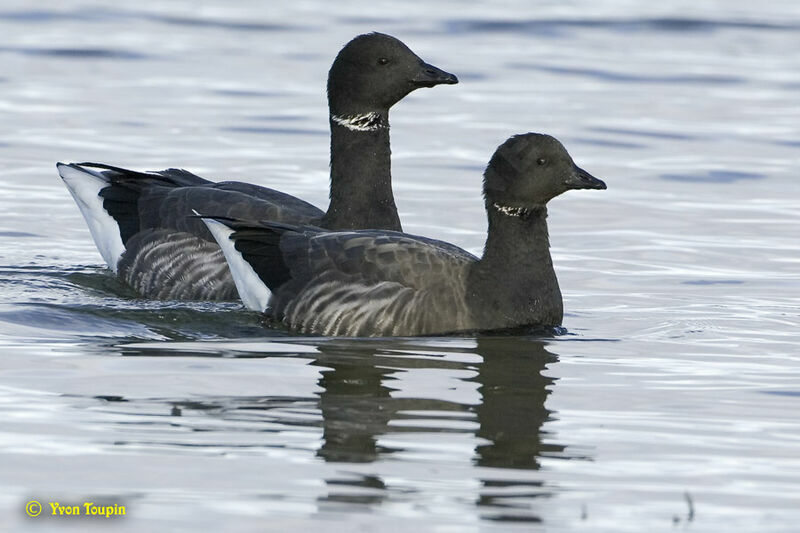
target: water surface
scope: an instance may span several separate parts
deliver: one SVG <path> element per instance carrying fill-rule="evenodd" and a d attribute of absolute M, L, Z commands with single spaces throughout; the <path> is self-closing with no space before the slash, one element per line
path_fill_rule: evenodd
<path fill-rule="evenodd" d="M 386 2 L 337 7 L 314 1 L 278 8 L 250 0 L 222 5 L 144 1 L 128 7 L 82 1 L 31 3 L 13 0 L 0 6 L 0 388 L 0 525 L 4 530 L 83 529 L 88 522 L 24 515 L 27 500 L 125 503 L 129 514 L 103 526 L 121 530 L 429 530 L 433 531 L 588 530 L 795 531 L 800 500 L 800 240 L 797 170 L 800 166 L 800 8 L 795 2 L 685 1 L 648 5 L 627 0 L 489 4 L 440 2 L 413 9 Z M 430 338 L 385 340 L 300 338 L 263 327 L 259 317 L 234 304 L 141 301 L 106 272 L 77 209 L 55 173 L 55 161 L 97 160 L 146 170 L 178 165 L 213 179 L 241 179 L 279 188 L 324 207 L 327 202 L 328 147 L 325 78 L 334 54 L 351 36 L 374 29 L 398 36 L 427 61 L 459 75 L 460 85 L 416 91 L 392 110 L 393 172 L 397 202 L 406 231 L 447 240 L 479 254 L 486 234 L 480 187 L 482 169 L 496 146 L 513 133 L 539 130 L 560 138 L 580 165 L 609 183 L 608 191 L 571 192 L 551 203 L 549 222 L 554 260 L 564 294 L 566 335 L 555 337 Z"/>

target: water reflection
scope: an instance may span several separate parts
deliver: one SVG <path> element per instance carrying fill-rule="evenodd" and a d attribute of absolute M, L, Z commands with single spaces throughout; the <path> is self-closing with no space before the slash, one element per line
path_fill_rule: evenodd
<path fill-rule="evenodd" d="M 479 339 L 477 351 L 484 359 L 474 380 L 480 383 L 481 402 L 475 409 L 479 424 L 477 435 L 489 442 L 476 447 L 476 465 L 489 467 L 538 470 L 540 466 L 539 460 L 543 453 L 564 453 L 564 445 L 544 443 L 542 425 L 551 418 L 552 412 L 544 406 L 555 379 L 542 374 L 548 365 L 557 362 L 557 356 L 546 350 L 542 342 L 500 337 Z M 485 517 L 494 520 L 504 520 L 541 522 L 540 517 L 529 513 L 529 499 L 548 495 L 549 491 L 540 479 L 503 479 L 493 476 L 480 479 L 482 487 L 476 505 L 492 508 L 501 508 L 501 512 Z"/>
<path fill-rule="evenodd" d="M 480 427 L 476 435 L 490 442 L 476 448 L 476 463 L 481 466 L 509 468 L 539 469 L 538 457 L 544 452 L 564 452 L 564 446 L 543 443 L 541 426 L 551 417 L 551 411 L 545 407 L 545 401 L 555 380 L 542 374 L 547 365 L 557 362 L 557 356 L 545 349 L 543 341 L 493 337 L 478 339 L 477 351 L 484 359 L 474 380 L 479 383 L 482 401 L 475 409 Z"/>
<path fill-rule="evenodd" d="M 238 359 L 266 358 L 270 362 L 307 360 L 309 366 L 318 368 L 315 384 L 311 380 L 293 395 L 218 397 L 171 399 L 161 410 L 171 415 L 170 423 L 207 431 L 208 418 L 218 419 L 228 433 L 269 431 L 271 444 L 261 442 L 261 446 L 281 447 L 302 454 L 311 453 L 328 463 L 354 465 L 326 475 L 326 492 L 318 498 L 319 505 L 344 504 L 376 505 L 409 488 L 387 480 L 383 459 L 409 460 L 409 453 L 427 464 L 462 463 L 475 465 L 474 475 L 479 487 L 474 502 L 484 517 L 493 520 L 538 521 L 531 501 L 553 493 L 536 473 L 543 455 L 566 457 L 564 445 L 556 444 L 542 427 L 554 414 L 544 405 L 556 380 L 544 374 L 548 366 L 559 361 L 543 341 L 526 337 L 485 337 L 476 339 L 398 339 L 394 340 L 330 339 L 324 340 L 284 338 L 279 341 L 139 343 L 118 348 L 124 355 L 234 357 Z M 321 426 L 321 441 L 317 447 L 294 446 L 281 434 Z M 447 444 L 436 450 L 430 446 L 432 434 L 447 435 Z M 472 455 L 451 455 L 449 445 L 462 451 L 464 441 L 472 444 Z M 186 416 L 175 423 L 176 407 Z M 256 450 L 260 445 L 252 441 L 245 446 Z M 310 432 L 307 442 L 319 439 Z M 299 411 L 307 414 L 296 420 Z M 271 429 L 257 429 L 260 424 Z M 232 442 L 221 447 L 237 446 Z"/>
<path fill-rule="evenodd" d="M 475 403 L 462 403 L 424 398 L 393 397 L 392 381 L 406 368 L 418 365 L 420 360 L 399 358 L 386 347 L 352 346 L 321 347 L 322 356 L 312 363 L 325 368 L 317 384 L 322 388 L 319 405 L 323 420 L 323 443 L 316 455 L 330 462 L 370 462 L 401 450 L 379 445 L 380 435 L 399 431 L 390 422 L 403 419 L 403 413 L 414 412 L 416 419 L 439 420 L 440 426 L 433 431 L 458 431 L 443 424 L 441 412 L 448 411 L 472 414 L 477 423 L 477 429 L 459 431 L 473 434 L 480 443 L 475 446 L 473 463 L 481 467 L 536 470 L 540 467 L 539 459 L 543 453 L 564 453 L 565 446 L 544 442 L 542 426 L 553 414 L 545 406 L 545 401 L 555 380 L 542 374 L 548 365 L 557 362 L 557 356 L 545 349 L 543 341 L 520 338 L 487 337 L 478 339 L 472 351 L 481 358 L 477 363 L 454 363 L 446 358 L 440 364 L 448 362 L 456 368 L 473 371 L 473 376 L 464 380 L 478 384 L 479 400 Z M 475 505 L 502 510 L 487 517 L 494 520 L 539 521 L 538 517 L 530 514 L 529 498 L 547 495 L 549 491 L 539 479 L 515 475 L 506 480 L 502 474 L 494 473 L 478 480 L 482 485 Z M 329 493 L 321 500 L 369 503 L 374 504 L 387 496 L 374 491 L 363 494 L 363 489 L 391 490 L 388 484 L 378 476 L 345 477 L 327 478 Z M 343 489 L 362 489 L 355 494 L 342 493 Z M 427 425 L 422 431 L 432 431 Z"/>
<path fill-rule="evenodd" d="M 319 395 L 319 406 L 323 420 L 323 443 L 317 455 L 331 462 L 370 462 L 398 450 L 377 445 L 378 437 L 384 434 L 409 429 L 408 425 L 390 428 L 392 420 L 406 420 L 404 414 L 413 411 L 417 420 L 429 411 L 439 421 L 443 411 L 472 413 L 479 424 L 473 434 L 485 443 L 479 444 L 475 450 L 476 465 L 501 468 L 538 469 L 537 457 L 543 452 L 563 453 L 564 446 L 543 444 L 540 433 L 542 425 L 552 414 L 544 405 L 554 379 L 542 374 L 547 365 L 557 362 L 557 356 L 545 349 L 543 341 L 521 338 L 488 337 L 478 339 L 476 345 L 468 351 L 480 356 L 479 362 L 463 362 L 444 357 L 446 351 L 441 351 L 440 360 L 426 361 L 426 367 L 448 368 L 471 371 L 474 375 L 463 380 L 478 383 L 479 401 L 463 403 L 425 398 L 392 397 L 392 392 L 398 389 L 391 384 L 402 373 L 420 366 L 420 359 L 403 355 L 413 352 L 413 346 L 384 343 L 367 343 L 349 342 L 318 346 L 321 355 L 311 363 L 323 368 L 318 384 L 322 391 Z M 450 427 L 439 427 L 439 431 L 457 431 Z"/>
<path fill-rule="evenodd" d="M 322 377 L 317 381 L 322 390 L 319 396 L 319 407 L 323 420 L 323 443 L 316 454 L 329 462 L 372 462 L 382 455 L 396 450 L 377 446 L 377 436 L 386 433 L 390 422 L 397 409 L 397 402 L 391 399 L 391 388 L 386 384 L 397 371 L 376 365 L 375 350 L 361 347 L 349 349 L 320 347 L 324 355 L 311 363 L 322 368 Z"/>

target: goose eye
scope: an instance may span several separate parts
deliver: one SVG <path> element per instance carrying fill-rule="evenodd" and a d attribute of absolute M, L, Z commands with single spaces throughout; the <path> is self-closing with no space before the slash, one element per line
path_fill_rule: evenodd
<path fill-rule="evenodd" d="M 536 162 L 537 162 L 537 164 L 541 166 L 541 165 L 545 165 L 547 162 L 548 161 L 544 158 L 538 158 Z"/>
<path fill-rule="evenodd" d="M 380 57 L 377 61 L 379 65 L 386 65 L 389 61 L 389 59 L 384 57 Z"/>

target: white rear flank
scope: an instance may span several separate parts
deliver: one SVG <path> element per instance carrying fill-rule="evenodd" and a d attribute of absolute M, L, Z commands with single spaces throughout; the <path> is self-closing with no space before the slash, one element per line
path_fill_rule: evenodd
<path fill-rule="evenodd" d="M 119 260 L 125 249 L 121 237 L 118 224 L 113 218 L 103 207 L 103 199 L 99 195 L 100 190 L 108 186 L 109 182 L 99 173 L 89 170 L 58 163 L 57 167 L 60 175 L 79 208 L 89 228 L 90 232 L 99 251 L 111 270 L 116 273 Z"/>
<path fill-rule="evenodd" d="M 204 222 L 222 250 L 231 272 L 232 276 L 240 297 L 247 308 L 251 310 L 262 312 L 266 310 L 271 294 L 269 289 L 256 273 L 250 264 L 245 260 L 240 252 L 236 250 L 234 243 L 229 238 L 234 231 L 224 224 L 212 219 L 202 218 Z"/>

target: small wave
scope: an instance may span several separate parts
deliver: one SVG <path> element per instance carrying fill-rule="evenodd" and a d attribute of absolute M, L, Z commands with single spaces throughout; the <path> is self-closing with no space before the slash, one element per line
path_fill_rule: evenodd
<path fill-rule="evenodd" d="M 635 129 L 616 128 L 604 127 L 590 127 L 589 130 L 601 133 L 610 133 L 615 134 L 630 135 L 638 137 L 649 137 L 658 139 L 677 140 L 693 140 L 697 137 L 681 133 L 664 132 L 656 131 L 651 131 Z"/>
<path fill-rule="evenodd" d="M 307 119 L 307 117 L 303 115 L 276 115 L 255 115 L 246 117 L 248 120 L 257 121 L 266 121 L 289 122 L 295 122 L 302 121 Z"/>
<path fill-rule="evenodd" d="M 0 12 L 0 20 L 6 20 L 15 22 L 34 23 L 45 23 L 57 21 L 72 20 L 76 20 L 83 21 L 107 19 L 112 12 L 103 9 L 81 10 L 77 10 L 69 12 L 44 10 L 39 9 L 37 10 L 14 11 Z"/>
<path fill-rule="evenodd" d="M 263 22 L 227 20 L 220 20 L 172 15 L 157 15 L 149 13 L 114 9 L 77 9 L 72 11 L 38 10 L 12 11 L 0 12 L 0 20 L 30 23 L 47 23 L 60 21 L 101 22 L 112 20 L 133 19 L 148 20 L 171 25 L 214 28 L 242 31 L 266 31 L 270 32 L 283 31 L 301 31 L 305 28 L 288 24 L 278 24 Z"/>
<path fill-rule="evenodd" d="M 796 147 L 800 147 L 800 140 L 774 140 L 773 143 L 781 146 Z"/>
<path fill-rule="evenodd" d="M 5 231 L 0 233 L 0 237 L 11 237 L 20 238 L 37 237 L 41 237 L 38 235 L 26 232 L 10 231 Z"/>
<path fill-rule="evenodd" d="M 494 20 L 490 21 L 469 19 L 451 20 L 445 22 L 445 30 L 450 33 L 487 33 L 491 32 L 514 33 L 527 33 L 541 35 L 563 35 L 567 30 L 593 28 L 591 29 L 605 29 L 622 33 L 645 32 L 710 32 L 723 29 L 744 30 L 764 30 L 795 31 L 800 29 L 799 25 L 760 21 L 715 20 L 675 17 L 651 18 L 629 19 L 618 18 L 598 19 L 547 19 L 525 20 Z"/>
<path fill-rule="evenodd" d="M 31 338 L 57 336 L 61 338 L 87 337 L 93 339 L 116 337 L 143 339 L 164 339 L 161 335 L 139 322 L 118 317 L 103 317 L 98 314 L 76 312 L 72 309 L 46 304 L 15 305 L 10 311 L 0 312 L 0 324 L 6 335 Z"/>
<path fill-rule="evenodd" d="M 747 180 L 762 179 L 767 177 L 763 174 L 722 170 L 713 170 L 700 174 L 663 174 L 659 176 L 662 179 L 673 181 L 709 183 L 731 183 L 742 180 Z"/>
<path fill-rule="evenodd" d="M 1 47 L 0 52 L 13 53 L 32 56 L 42 56 L 71 59 L 110 59 L 139 60 L 152 58 L 153 56 L 146 54 L 125 50 L 120 50 L 101 48 L 47 48 L 25 47 Z"/>
<path fill-rule="evenodd" d="M 526 63 L 508 63 L 506 67 L 524 70 L 535 70 L 557 74 L 569 75 L 597 79 L 612 82 L 635 83 L 685 83 L 711 85 L 728 85 L 744 83 L 744 78 L 725 75 L 701 74 L 655 75 L 634 74 L 598 69 L 561 67 Z"/>
<path fill-rule="evenodd" d="M 262 31 L 266 32 L 289 31 L 300 31 L 305 28 L 291 25 L 241 21 L 219 20 L 166 15 L 144 15 L 143 18 L 172 25 L 213 28 L 242 31 Z"/>
<path fill-rule="evenodd" d="M 800 398 L 800 390 L 795 391 L 791 390 L 767 390 L 763 391 L 759 391 L 765 394 L 777 395 L 780 396 L 795 397 Z"/>
<path fill-rule="evenodd" d="M 224 127 L 219 129 L 222 131 L 238 133 L 265 134 L 298 135 L 328 135 L 327 131 L 320 130 L 302 129 L 277 128 L 259 127 Z"/>
<path fill-rule="evenodd" d="M 742 284 L 745 282 L 741 280 L 713 280 L 702 279 L 698 280 L 690 280 L 681 282 L 682 284 L 693 285 L 725 285 Z"/>
<path fill-rule="evenodd" d="M 574 138 L 570 141 L 579 144 L 587 144 L 597 146 L 602 146 L 611 148 L 632 149 L 643 149 L 648 148 L 648 145 L 636 143 L 608 140 L 609 139 L 586 138 Z"/>
<path fill-rule="evenodd" d="M 214 89 L 211 93 L 223 96 L 240 97 L 272 97 L 281 96 L 282 93 L 265 91 L 241 89 Z"/>

